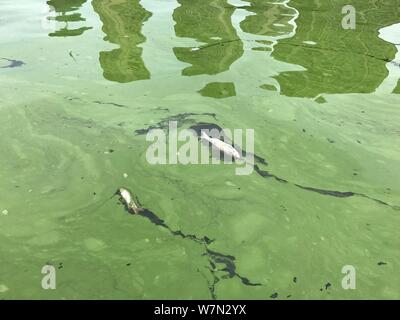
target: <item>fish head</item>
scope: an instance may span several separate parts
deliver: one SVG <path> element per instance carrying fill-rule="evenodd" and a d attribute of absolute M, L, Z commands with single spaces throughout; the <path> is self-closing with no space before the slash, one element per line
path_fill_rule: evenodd
<path fill-rule="evenodd" d="M 242 159 L 241 155 L 233 146 L 231 152 L 232 157 L 236 160 L 238 160 Z"/>

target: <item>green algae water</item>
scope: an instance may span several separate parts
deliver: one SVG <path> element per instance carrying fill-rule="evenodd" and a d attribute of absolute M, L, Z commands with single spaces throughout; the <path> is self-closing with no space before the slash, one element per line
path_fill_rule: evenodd
<path fill-rule="evenodd" d="M 400 299 L 400 16 L 398 0 L 354 0 L 355 28 L 344 29 L 342 8 L 350 3 L 343 0 L 293 0 L 289 1 L 241 0 L 1 0 L 0 11 L 0 299 Z M 257 169 L 250 175 L 235 175 L 234 165 L 151 165 L 145 158 L 150 144 L 145 135 L 152 127 L 166 130 L 171 119 L 181 128 L 204 124 L 233 129 L 253 129 Z M 122 186 L 131 190 L 145 209 L 141 214 L 129 215 L 114 193 Z M 56 290 L 42 288 L 43 266 L 54 266 L 56 274 Z M 355 270 L 355 289 L 343 287 L 345 265 Z"/>

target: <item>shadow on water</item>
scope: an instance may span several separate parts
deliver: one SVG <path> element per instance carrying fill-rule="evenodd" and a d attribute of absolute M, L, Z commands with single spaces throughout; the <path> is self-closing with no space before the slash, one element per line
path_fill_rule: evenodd
<path fill-rule="evenodd" d="M 209 264 L 208 268 L 211 273 L 213 279 L 211 283 L 209 281 L 209 291 L 212 299 L 217 299 L 215 288 L 217 283 L 224 279 L 238 278 L 245 286 L 261 286 L 261 283 L 254 283 L 247 278 L 237 273 L 235 261 L 236 259 L 234 256 L 220 253 L 212 250 L 208 247 L 216 240 L 211 239 L 207 236 L 199 237 L 193 234 L 187 234 L 179 230 L 172 230 L 167 223 L 156 214 L 150 210 L 142 207 L 140 212 L 136 215 L 147 218 L 152 223 L 157 226 L 167 230 L 172 236 L 176 236 L 186 240 L 193 241 L 204 247 L 204 251 L 202 255 L 207 257 Z M 126 205 L 125 209 L 129 214 L 133 214 Z"/>
<path fill-rule="evenodd" d="M 218 125 L 211 123 L 204 123 L 200 122 L 190 127 L 200 139 L 202 129 L 203 130 L 212 130 L 217 134 L 214 138 L 220 139 L 231 145 L 245 158 L 249 155 L 254 159 L 254 163 L 252 163 L 254 170 L 257 174 L 263 178 L 272 178 L 280 183 L 289 184 L 297 188 L 310 192 L 317 193 L 324 196 L 328 196 L 340 198 L 347 198 L 356 196 L 371 200 L 381 205 L 387 206 L 395 210 L 400 210 L 400 206 L 394 204 L 390 204 L 379 199 L 366 195 L 366 194 L 349 191 L 328 190 L 309 186 L 304 186 L 291 181 L 289 181 L 270 172 L 260 167 L 261 166 L 268 167 L 268 162 L 262 157 L 256 154 L 252 154 L 248 153 L 223 133 L 223 129 Z M 221 154 L 219 159 L 222 159 Z"/>
<path fill-rule="evenodd" d="M 146 67 L 142 58 L 143 49 L 139 45 L 145 42 L 146 38 L 141 32 L 143 24 L 151 17 L 152 13 L 144 9 L 139 0 L 93 0 L 92 4 L 95 11 L 99 16 L 103 24 L 102 30 L 106 35 L 104 40 L 114 44 L 119 45 L 119 48 L 108 51 L 102 51 L 99 58 L 104 77 L 108 80 L 122 83 L 126 83 L 139 80 L 150 79 L 150 73 Z"/>
<path fill-rule="evenodd" d="M 82 17 L 81 13 L 77 12 L 87 0 L 50 0 L 46 2 L 50 7 L 54 9 L 57 14 L 55 17 L 49 17 L 48 20 L 54 20 L 60 23 L 64 23 L 64 27 L 60 29 L 49 34 L 50 37 L 61 37 L 78 36 L 82 34 L 86 31 L 92 29 L 92 27 L 86 27 L 86 26 L 78 28 L 71 28 L 69 23 L 73 23 L 73 24 L 85 21 L 85 18 Z"/>
<path fill-rule="evenodd" d="M 289 71 L 281 73 L 274 78 L 280 83 L 281 94 L 288 96 L 314 98 L 323 93 L 333 94 L 354 93 L 372 93 L 389 74 L 385 64 L 394 58 L 396 50 L 394 45 L 386 42 L 377 36 L 377 30 L 382 26 L 393 24 L 399 20 L 398 12 L 394 9 L 393 1 L 389 0 L 379 1 L 379 10 L 370 10 L 376 6 L 376 1 L 355 0 L 351 3 L 356 9 L 356 29 L 344 30 L 340 24 L 344 16 L 341 12 L 343 6 L 349 3 L 343 1 L 323 0 L 307 1 L 293 0 L 289 4 L 301 12 L 296 21 L 297 27 L 296 33 L 292 38 L 280 40 L 274 48 L 272 55 L 275 59 L 304 67 L 305 71 Z"/>
<path fill-rule="evenodd" d="M 14 68 L 23 66 L 25 63 L 23 61 L 11 59 L 5 58 L 0 58 L 0 62 L 6 62 L 4 66 L 2 63 L 0 64 L 0 68 Z"/>
<path fill-rule="evenodd" d="M 203 74 L 214 75 L 220 73 L 229 69 L 231 65 L 243 55 L 243 43 L 239 38 L 231 22 L 231 18 L 234 11 L 235 7 L 228 4 L 227 0 L 178 0 L 180 6 L 174 10 L 173 18 L 176 23 L 175 28 L 175 32 L 178 37 L 187 38 L 191 38 L 203 43 L 198 47 L 175 47 L 173 51 L 178 60 L 192 65 L 182 70 L 182 75 L 187 76 L 199 75 Z"/>
<path fill-rule="evenodd" d="M 169 125 L 171 121 L 176 121 L 178 126 L 179 127 L 180 127 L 185 124 L 195 123 L 196 121 L 197 120 L 190 118 L 193 116 L 206 116 L 214 118 L 216 121 L 216 114 L 214 113 L 196 113 L 186 112 L 188 113 L 184 113 L 173 115 L 168 116 L 162 119 L 157 123 L 153 125 L 151 125 L 146 128 L 139 129 L 135 130 L 135 134 L 138 135 L 144 135 L 151 131 L 151 130 L 158 129 L 168 130 Z"/>

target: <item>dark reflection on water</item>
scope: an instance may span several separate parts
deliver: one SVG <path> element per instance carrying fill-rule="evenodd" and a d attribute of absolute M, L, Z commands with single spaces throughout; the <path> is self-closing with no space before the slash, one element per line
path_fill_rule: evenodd
<path fill-rule="evenodd" d="M 379 38 L 377 32 L 381 27 L 390 25 L 399 21 L 399 16 L 394 8 L 392 0 L 381 0 L 378 5 L 375 0 L 354 0 L 352 4 L 357 10 L 357 22 L 355 30 L 344 30 L 341 26 L 343 1 L 335 0 L 316 0 L 312 2 L 303 0 L 293 0 L 286 3 L 280 0 L 273 3 L 262 0 L 247 0 L 239 8 L 229 4 L 227 0 L 176 0 L 179 6 L 174 9 L 172 16 L 176 36 L 199 42 L 195 47 L 174 47 L 173 51 L 177 59 L 190 65 L 181 70 L 183 76 L 204 75 L 215 75 L 229 70 L 232 64 L 244 55 L 243 41 L 253 41 L 254 45 L 251 49 L 260 51 L 260 55 L 264 53 L 267 59 L 248 65 L 253 68 L 264 63 L 272 62 L 270 57 L 285 63 L 303 67 L 303 71 L 292 71 L 276 72 L 274 78 L 266 77 L 260 80 L 260 88 L 268 90 L 279 90 L 282 95 L 297 97 L 317 98 L 320 103 L 325 102 L 320 94 L 351 93 L 369 93 L 374 91 L 389 74 L 385 64 L 394 58 L 396 50 L 394 45 Z M 150 72 L 146 67 L 142 58 L 143 50 L 141 46 L 147 39 L 142 32 L 143 24 L 153 15 L 144 8 L 139 0 L 93 0 L 91 4 L 103 23 L 102 30 L 106 35 L 104 40 L 120 47 L 109 51 L 101 51 L 99 59 L 104 77 L 111 81 L 125 83 L 150 78 Z M 86 21 L 79 11 L 87 0 L 48 0 L 47 4 L 53 7 L 58 16 L 50 18 L 66 26 L 48 35 L 54 37 L 78 36 L 92 27 L 82 25 Z M 198 92 L 206 97 L 224 98 L 236 95 L 234 83 L 211 82 Z M 240 9 L 241 14 L 248 12 L 238 27 L 246 34 L 256 35 L 256 39 L 241 39 L 232 22 L 233 13 Z M 393 93 L 400 93 L 399 84 Z"/>
<path fill-rule="evenodd" d="M 231 18 L 234 11 L 235 7 L 228 4 L 227 0 L 178 0 L 180 6 L 174 10 L 173 18 L 176 23 L 175 28 L 175 32 L 178 37 L 191 38 L 204 43 L 199 48 L 187 47 L 174 47 L 174 53 L 178 60 L 192 65 L 183 70 L 182 74 L 186 76 L 205 74 L 213 75 L 228 70 L 233 63 L 243 55 L 243 45 L 236 32 L 231 22 Z"/>
<path fill-rule="evenodd" d="M 239 24 L 243 31 L 254 34 L 266 36 L 277 36 L 294 31 L 292 25 L 288 23 L 293 17 L 295 10 L 282 4 L 277 1 L 273 3 L 268 3 L 263 0 L 248 0 L 245 2 L 249 2 L 249 5 L 242 7 L 248 11 L 254 13 L 254 15 L 249 15 Z"/>
<path fill-rule="evenodd" d="M 139 45 L 145 42 L 146 38 L 141 32 L 142 26 L 152 15 L 149 11 L 145 10 L 139 2 L 139 0 L 93 0 L 92 3 L 94 9 L 99 16 L 103 24 L 102 30 L 106 35 L 104 40 L 120 46 L 121 47 L 110 51 L 104 51 L 100 52 L 100 63 L 104 73 L 104 77 L 109 80 L 124 83 L 140 80 L 149 79 L 151 74 L 146 67 L 142 58 L 143 49 Z"/>
<path fill-rule="evenodd" d="M 223 98 L 227 98 L 232 96 L 236 96 L 236 93 L 234 83 L 230 82 L 214 82 L 212 83 L 208 83 L 205 87 L 200 90 L 199 91 L 200 94 L 207 97 L 211 97 L 219 99 Z"/>
<path fill-rule="evenodd" d="M 399 79 L 396 87 L 393 92 L 393 93 L 400 94 L 400 81 Z"/>
<path fill-rule="evenodd" d="M 78 28 L 70 27 L 70 23 L 73 23 L 73 25 L 86 20 L 82 17 L 81 13 L 77 12 L 80 8 L 87 0 L 51 0 L 46 3 L 54 9 L 58 16 L 48 18 L 51 20 L 54 20 L 61 23 L 65 23 L 64 27 L 56 31 L 49 34 L 49 36 L 54 37 L 59 37 L 78 36 L 82 34 L 87 30 L 91 29 L 93 28 L 84 26 Z"/>
<path fill-rule="evenodd" d="M 396 51 L 395 47 L 379 38 L 377 32 L 380 27 L 398 22 L 399 18 L 391 0 L 375 1 L 358 0 L 352 1 L 352 5 L 356 8 L 358 20 L 355 30 L 346 30 L 341 27 L 342 14 L 341 9 L 346 3 L 338 1 L 315 1 L 317 5 L 313 2 L 294 0 L 289 4 L 299 10 L 300 14 L 296 21 L 297 27 L 296 34 L 292 38 L 281 40 L 275 47 L 272 56 L 276 59 L 293 64 L 303 66 L 306 71 L 290 71 L 281 73 L 275 77 L 281 88 L 281 94 L 288 96 L 305 97 L 315 97 L 323 93 L 369 93 L 374 91 L 387 76 L 388 72 L 386 66 L 387 61 L 392 60 Z M 317 44 L 308 44 L 303 41 L 312 41 Z"/>

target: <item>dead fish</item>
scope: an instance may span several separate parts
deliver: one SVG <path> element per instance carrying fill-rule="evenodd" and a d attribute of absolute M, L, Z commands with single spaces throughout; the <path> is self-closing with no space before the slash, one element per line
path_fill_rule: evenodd
<path fill-rule="evenodd" d="M 241 157 L 239 153 L 234 147 L 223 141 L 216 138 L 212 138 L 209 136 L 203 131 L 201 131 L 201 138 L 202 138 L 208 141 L 213 145 L 219 150 L 231 156 L 236 159 L 241 159 Z"/>
<path fill-rule="evenodd" d="M 120 196 L 120 200 L 126 207 L 129 212 L 133 214 L 137 214 L 142 211 L 143 211 L 143 209 L 139 204 L 137 200 L 135 200 L 131 192 L 125 188 L 121 187 L 122 188 L 119 188 L 117 192 Z"/>

